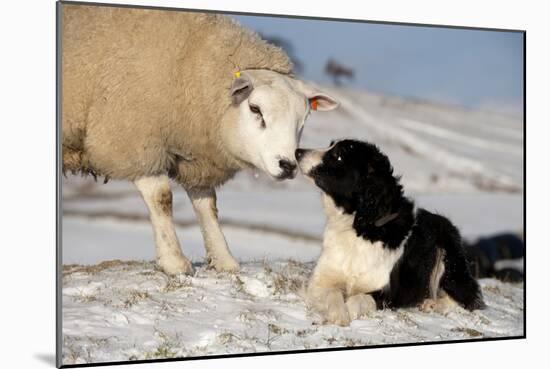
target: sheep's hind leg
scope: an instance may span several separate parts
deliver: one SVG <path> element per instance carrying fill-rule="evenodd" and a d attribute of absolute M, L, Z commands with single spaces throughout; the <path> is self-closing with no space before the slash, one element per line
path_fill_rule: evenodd
<path fill-rule="evenodd" d="M 187 191 L 199 223 L 205 246 L 207 255 L 207 261 L 209 265 L 219 272 L 223 271 L 234 272 L 239 270 L 239 265 L 230 252 L 228 248 L 227 243 L 220 227 L 218 220 L 216 202 L 216 194 L 214 189 L 208 188 L 206 189 L 196 189 Z"/>
<path fill-rule="evenodd" d="M 182 254 L 175 230 L 172 218 L 172 194 L 167 176 L 163 176 L 145 177 L 139 179 L 134 182 L 141 194 L 149 210 L 150 216 L 154 231 L 157 263 L 165 273 L 172 275 L 180 273 L 193 274 L 193 267 L 189 260 Z"/>

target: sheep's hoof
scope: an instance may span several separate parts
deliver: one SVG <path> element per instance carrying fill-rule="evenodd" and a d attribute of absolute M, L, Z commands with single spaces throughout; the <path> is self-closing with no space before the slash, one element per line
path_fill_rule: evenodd
<path fill-rule="evenodd" d="M 240 267 L 238 262 L 232 257 L 226 257 L 224 258 L 208 258 L 209 262 L 209 266 L 218 272 L 229 272 L 234 273 L 239 271 Z"/>
<path fill-rule="evenodd" d="M 190 275 L 194 274 L 194 268 L 189 260 L 182 256 L 183 257 L 175 258 L 161 259 L 157 262 L 160 267 L 166 274 L 170 275 L 185 274 Z"/>

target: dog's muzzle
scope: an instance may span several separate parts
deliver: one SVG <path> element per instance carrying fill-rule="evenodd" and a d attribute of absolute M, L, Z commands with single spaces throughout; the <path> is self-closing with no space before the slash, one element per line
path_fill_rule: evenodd
<path fill-rule="evenodd" d="M 308 150 L 304 149 L 301 149 L 299 148 L 295 150 L 295 156 L 297 161 L 299 162 L 304 155 Z"/>
<path fill-rule="evenodd" d="M 324 151 L 315 150 L 309 149 L 296 149 L 295 154 L 296 159 L 298 163 L 298 166 L 303 174 L 307 176 L 311 171 L 311 170 L 322 162 L 322 158 Z"/>

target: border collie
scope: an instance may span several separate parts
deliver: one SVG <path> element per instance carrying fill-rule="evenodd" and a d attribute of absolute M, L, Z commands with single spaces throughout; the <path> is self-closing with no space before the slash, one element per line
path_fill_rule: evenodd
<path fill-rule="evenodd" d="M 361 318 L 377 308 L 392 308 L 418 306 L 423 311 L 434 311 L 443 313 L 457 303 L 469 310 L 481 309 L 485 307 L 479 285 L 470 272 L 457 228 L 446 218 L 423 209 L 415 209 L 413 201 L 405 197 L 398 177 L 394 176 L 389 159 L 373 144 L 348 139 L 334 142 L 326 149 L 297 149 L 296 155 L 301 171 L 323 191 L 322 200 L 327 219 L 322 252 L 307 286 L 307 305 L 321 315 L 325 323 L 347 326 L 351 320 Z"/>

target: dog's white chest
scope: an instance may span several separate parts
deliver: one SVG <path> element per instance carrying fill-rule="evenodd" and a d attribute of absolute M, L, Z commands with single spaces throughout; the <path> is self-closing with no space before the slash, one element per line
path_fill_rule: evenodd
<path fill-rule="evenodd" d="M 360 238 L 355 245 L 355 250 L 351 254 L 356 254 L 357 256 L 351 260 L 350 277 L 347 290 L 350 291 L 359 290 L 366 293 L 378 290 L 388 285 L 391 272 L 395 264 L 401 256 L 403 252 L 403 246 L 396 250 L 384 249 L 381 242 L 372 243 Z"/>
<path fill-rule="evenodd" d="M 350 294 L 367 293 L 382 289 L 388 284 L 392 269 L 403 253 L 403 245 L 395 250 L 384 248 L 381 242 L 370 242 L 356 236 L 355 231 L 332 233 L 330 229 L 327 229 L 322 259 L 331 264 L 331 268 L 337 269 L 341 275 L 346 291 Z"/>
<path fill-rule="evenodd" d="M 334 280 L 330 283 L 345 289 L 347 294 L 368 293 L 382 289 L 389 283 L 391 271 L 399 259 L 403 255 L 404 243 L 396 249 L 385 248 L 382 242 L 370 242 L 361 237 L 358 237 L 353 228 L 353 216 L 349 214 L 344 214 L 342 210 L 337 208 L 331 198 L 323 194 L 323 203 L 327 217 L 327 222 L 323 242 L 323 250 L 316 267 L 316 273 L 325 274 Z"/>
<path fill-rule="evenodd" d="M 345 288 L 347 294 L 367 293 L 382 289 L 389 283 L 390 275 L 393 268 L 402 255 L 404 250 L 403 245 L 396 249 L 385 248 L 381 242 L 370 242 L 357 236 L 352 226 L 352 216 L 339 213 L 336 217 L 328 212 L 329 220 L 325 230 L 322 253 L 316 268 L 327 270 L 335 278 L 339 279 L 338 284 Z"/>

